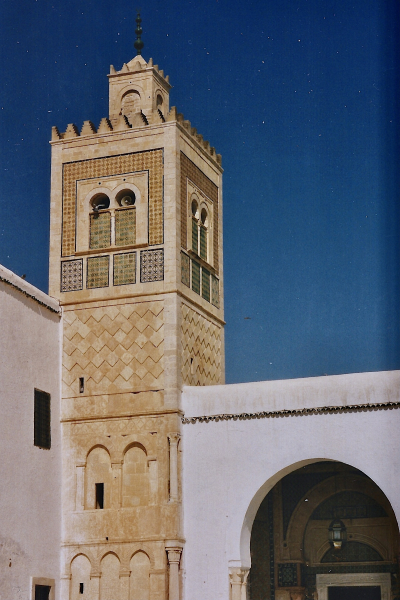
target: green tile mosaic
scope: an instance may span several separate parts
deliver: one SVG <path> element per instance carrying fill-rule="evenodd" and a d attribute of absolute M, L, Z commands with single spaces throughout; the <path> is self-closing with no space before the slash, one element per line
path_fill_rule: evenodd
<path fill-rule="evenodd" d="M 213 275 L 212 274 L 211 281 L 211 303 L 217 308 L 221 307 L 220 306 L 219 297 L 219 282 L 218 278 Z"/>
<path fill-rule="evenodd" d="M 202 268 L 202 277 L 201 275 L 202 283 L 202 297 L 209 302 L 210 302 L 210 272 L 204 268 Z"/>
<path fill-rule="evenodd" d="M 207 229 L 203 226 L 201 224 L 200 229 L 200 256 L 203 260 L 207 261 Z"/>
<path fill-rule="evenodd" d="M 116 246 L 132 245 L 136 243 L 136 208 L 131 208 L 129 209 L 124 209 L 116 210 L 115 215 L 115 242 Z"/>
<path fill-rule="evenodd" d="M 104 287 L 107 287 L 109 284 L 109 256 L 102 256 L 98 257 L 87 258 L 87 278 L 86 287 L 89 289 Z"/>
<path fill-rule="evenodd" d="M 136 252 L 131 253 L 115 254 L 113 258 L 113 286 L 132 284 L 136 283 Z"/>
<path fill-rule="evenodd" d="M 182 283 L 188 287 L 190 287 L 190 259 L 188 255 L 182 252 L 181 253 L 181 279 Z"/>
<path fill-rule="evenodd" d="M 99 213 L 92 213 L 90 216 L 90 243 L 89 245 L 91 249 L 105 248 L 111 246 L 111 216 L 109 212 L 103 212 Z"/>
<path fill-rule="evenodd" d="M 192 220 L 192 251 L 198 254 L 198 227 L 197 220 L 193 219 Z"/>
<path fill-rule="evenodd" d="M 196 293 L 200 295 L 200 264 L 193 260 L 192 261 L 192 290 Z"/>

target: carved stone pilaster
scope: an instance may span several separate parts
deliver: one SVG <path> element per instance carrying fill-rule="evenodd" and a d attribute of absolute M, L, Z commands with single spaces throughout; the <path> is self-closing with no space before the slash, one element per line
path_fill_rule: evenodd
<path fill-rule="evenodd" d="M 180 437 L 179 433 L 169 433 L 168 436 L 170 448 L 170 502 L 178 502 L 178 450 L 177 450 Z"/>
<path fill-rule="evenodd" d="M 180 563 L 182 550 L 182 544 L 176 540 L 172 540 L 165 543 L 169 567 L 169 600 L 180 600 L 179 570 Z"/>
<path fill-rule="evenodd" d="M 229 567 L 230 591 L 230 600 L 246 600 L 247 596 L 247 580 L 249 573 L 249 569 L 241 567 Z"/>

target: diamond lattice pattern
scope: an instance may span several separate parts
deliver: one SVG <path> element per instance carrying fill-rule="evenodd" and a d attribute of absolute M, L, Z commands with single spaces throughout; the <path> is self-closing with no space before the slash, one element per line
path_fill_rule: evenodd
<path fill-rule="evenodd" d="M 219 327 L 186 305 L 182 305 L 182 373 L 183 383 L 189 385 L 204 385 L 219 384 L 221 381 L 221 331 Z"/>
<path fill-rule="evenodd" d="M 163 388 L 163 342 L 164 338 L 163 317 L 163 303 L 157 301 L 68 311 L 64 313 L 63 383 L 63 397 L 73 397 L 79 394 L 79 377 L 85 377 L 85 388 L 84 395 L 101 394 L 158 389 Z"/>

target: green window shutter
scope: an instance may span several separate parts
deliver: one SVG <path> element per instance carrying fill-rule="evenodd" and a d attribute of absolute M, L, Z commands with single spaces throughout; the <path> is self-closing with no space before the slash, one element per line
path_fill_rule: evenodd
<path fill-rule="evenodd" d="M 198 254 L 198 225 L 196 220 L 192 218 L 192 251 Z"/>
<path fill-rule="evenodd" d="M 206 227 L 202 226 L 200 226 L 200 256 L 203 260 L 207 261 L 207 231 Z"/>

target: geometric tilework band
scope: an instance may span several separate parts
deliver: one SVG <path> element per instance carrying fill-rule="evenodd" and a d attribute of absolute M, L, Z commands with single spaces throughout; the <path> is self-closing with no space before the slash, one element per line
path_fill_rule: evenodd
<path fill-rule="evenodd" d="M 62 227 L 62 256 L 70 256 L 75 253 L 76 227 L 76 181 L 81 180 L 112 176 L 141 171 L 147 171 L 149 190 L 148 219 L 149 245 L 163 244 L 163 149 L 146 151 L 68 163 L 63 164 L 63 204 Z M 103 243 L 103 240 L 99 241 L 93 239 L 93 243 Z"/>
<path fill-rule="evenodd" d="M 112 259 L 112 285 L 116 286 L 132 284 L 136 284 L 136 276 L 137 252 L 132 252 L 113 254 Z M 86 289 L 93 289 L 106 287 L 110 286 L 110 255 L 86 257 Z M 141 283 L 160 281 L 164 280 L 164 249 L 144 250 L 140 252 L 140 279 Z M 83 289 L 83 259 L 61 261 L 61 292 L 79 291 Z"/>

